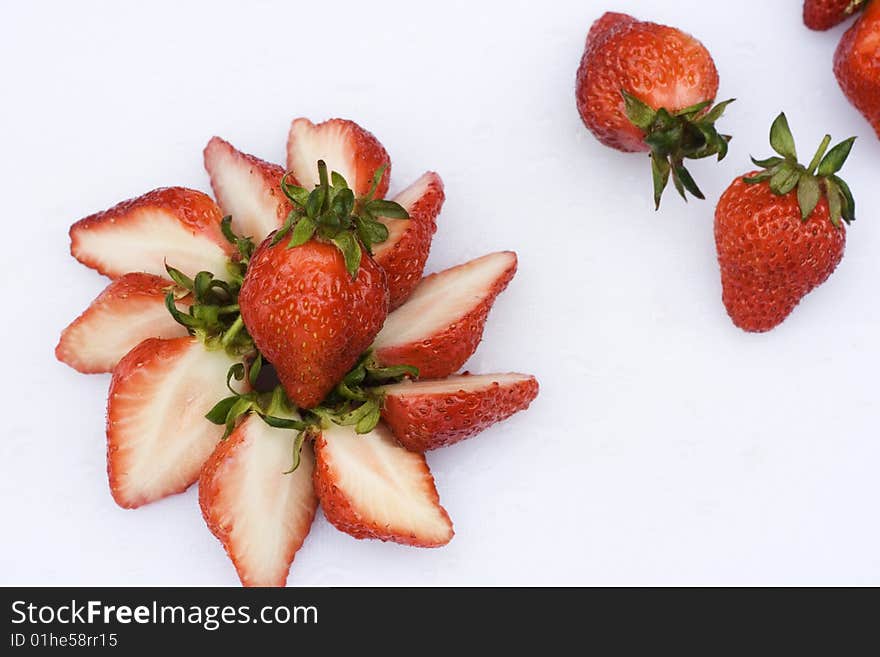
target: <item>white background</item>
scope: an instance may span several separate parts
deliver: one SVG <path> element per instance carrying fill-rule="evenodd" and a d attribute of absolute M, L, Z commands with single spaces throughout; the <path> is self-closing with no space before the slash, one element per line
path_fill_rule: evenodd
<path fill-rule="evenodd" d="M 428 551 L 351 539 L 318 518 L 292 569 L 289 584 L 880 584 L 878 401 L 880 233 L 879 141 L 838 90 L 830 65 L 842 28 L 821 35 L 803 28 L 799 0 L 725 3 L 723 12 L 702 1 L 450 2 L 4 3 L 0 15 L 0 178 L 3 188 L 4 422 L 0 451 L 3 538 L 0 542 L 0 584 L 237 584 L 233 568 L 200 517 L 195 489 L 136 511 L 119 510 L 109 495 L 105 472 L 104 413 L 108 376 L 82 376 L 55 361 L 52 352 L 60 332 L 107 283 L 69 257 L 67 229 L 78 218 L 160 185 L 184 185 L 209 190 L 200 151 L 214 133 L 266 159 L 282 162 L 287 128 L 292 117 L 350 117 L 375 133 L 393 156 L 392 192 L 431 168 L 442 174 L 448 192 L 428 269 L 434 271 L 490 251 L 512 248 L 521 256 L 519 273 L 492 313 L 471 371 L 533 371 L 543 387 L 532 409 L 470 441 L 429 455 L 443 503 L 455 522 L 456 537 L 448 547 Z M 748 153 L 766 157 L 768 124 L 785 108 L 806 159 L 824 134 L 859 137 L 844 173 L 860 204 L 841 267 L 781 327 L 765 335 L 747 335 L 730 324 L 721 302 L 712 231 L 714 201 L 732 179 L 748 169 Z M 573 99 L 574 78 L 588 26 L 608 7 L 680 27 L 700 38 L 713 53 L 721 78 L 720 98 L 738 97 L 719 127 L 735 135 L 726 161 L 696 163 L 691 169 L 710 200 L 685 204 L 670 191 L 659 214 L 652 210 L 648 161 L 601 147 L 582 126 Z"/>

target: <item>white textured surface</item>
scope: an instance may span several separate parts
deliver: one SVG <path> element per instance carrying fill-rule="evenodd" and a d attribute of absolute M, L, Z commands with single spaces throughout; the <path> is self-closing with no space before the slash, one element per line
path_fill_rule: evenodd
<path fill-rule="evenodd" d="M 0 584 L 235 584 L 235 571 L 200 519 L 195 490 L 137 511 L 118 510 L 107 491 L 103 433 L 107 376 L 83 377 L 53 360 L 58 333 L 101 289 L 105 281 L 67 256 L 67 229 L 74 220 L 157 186 L 179 184 L 209 190 L 200 152 L 213 133 L 268 160 L 283 161 L 289 121 L 294 117 L 353 117 L 378 135 L 393 156 L 392 194 L 431 168 L 443 175 L 447 192 L 429 272 L 499 249 L 516 249 L 520 271 L 493 311 L 471 370 L 534 372 L 543 388 L 532 409 L 466 443 L 429 455 L 442 500 L 455 523 L 456 537 L 446 549 L 424 550 L 353 540 L 318 519 L 291 572 L 290 584 L 880 583 L 878 380 L 880 189 L 876 183 L 880 143 L 837 89 L 830 61 L 842 28 L 819 35 L 801 26 L 799 1 L 726 3 L 723 13 L 703 1 L 631 1 L 390 3 L 335 2 L 336 18 L 321 14 L 322 3 L 231 3 L 4 3 L 0 13 L 0 72 L 6 101 L 0 104 L 0 174 L 4 190 L 4 428 L 0 449 L 0 484 L 4 537 L 0 545 Z M 747 335 L 732 327 L 723 310 L 712 235 L 713 202 L 683 204 L 670 193 L 659 215 L 652 212 L 647 160 L 604 149 L 582 127 L 574 106 L 573 81 L 588 26 L 609 7 L 680 26 L 700 37 L 713 53 L 721 75 L 721 97 L 738 97 L 720 127 L 735 134 L 729 157 L 722 164 L 696 163 L 692 170 L 710 199 L 748 167 L 747 155 L 767 155 L 766 131 L 776 112 L 785 107 L 802 152 L 811 151 L 825 133 L 860 136 L 845 172 L 860 205 L 842 266 L 783 326 L 767 335 Z"/>

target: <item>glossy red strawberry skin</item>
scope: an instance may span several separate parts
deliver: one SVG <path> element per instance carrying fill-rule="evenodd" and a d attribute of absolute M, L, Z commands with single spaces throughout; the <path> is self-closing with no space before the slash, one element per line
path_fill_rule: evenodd
<path fill-rule="evenodd" d="M 723 302 L 734 324 L 746 331 L 757 332 L 768 331 L 780 324 L 791 312 L 803 297 L 829 277 L 841 260 L 844 252 L 846 236 L 844 227 L 837 228 L 831 222 L 827 199 L 823 196 L 816 208 L 806 221 L 802 221 L 796 191 L 780 196 L 773 194 L 767 182 L 747 185 L 740 176 L 731 184 L 719 200 L 715 214 L 715 237 L 723 291 Z"/>
<path fill-rule="evenodd" d="M 388 291 L 385 272 L 364 251 L 357 276 L 353 281 L 346 271 L 342 254 L 334 245 L 313 240 L 289 250 L 285 238 L 273 247 L 270 236 L 258 248 L 251 259 L 239 297 L 242 318 L 258 349 L 274 366 L 289 398 L 300 408 L 312 408 L 321 402 L 327 394 L 343 377 L 372 342 L 385 320 L 388 310 Z"/>
<path fill-rule="evenodd" d="M 812 30 L 823 31 L 830 29 L 847 19 L 851 15 L 846 12 L 853 0 L 805 0 L 803 7 L 803 20 L 805 25 Z"/>
<path fill-rule="evenodd" d="M 135 213 L 142 210 L 155 210 L 164 211 L 173 216 L 188 232 L 205 236 L 227 253 L 231 253 L 231 246 L 222 234 L 220 227 L 222 217 L 220 209 L 209 196 L 199 191 L 181 187 L 167 187 L 153 190 L 141 196 L 123 201 L 108 209 L 83 218 L 72 225 L 70 230 L 71 254 L 82 263 L 112 278 L 117 278 L 130 272 L 117 267 L 109 267 L 81 251 L 80 244 L 86 233 L 111 228 L 118 222 L 126 222 L 132 219 Z"/>
<path fill-rule="evenodd" d="M 539 384 L 533 376 L 510 385 L 501 385 L 497 382 L 488 387 L 476 390 L 466 390 L 445 394 L 385 394 L 382 417 L 400 443 L 409 450 L 421 452 L 447 446 L 468 438 L 528 407 L 538 394 Z"/>
<path fill-rule="evenodd" d="M 326 438 L 320 433 L 315 440 L 316 465 L 313 477 L 314 485 L 323 512 L 328 521 L 339 530 L 357 539 L 372 539 L 394 542 L 415 547 L 439 547 L 448 543 L 452 536 L 452 523 L 446 511 L 440 504 L 439 495 L 434 484 L 434 480 L 423 457 L 425 495 L 430 499 L 449 527 L 449 536 L 438 542 L 423 539 L 418 536 L 400 533 L 389 527 L 384 526 L 359 513 L 337 485 L 337 474 L 331 458 L 327 454 L 328 450 Z"/>
<path fill-rule="evenodd" d="M 626 91 L 655 109 L 664 108 L 673 112 L 716 97 L 719 81 L 718 74 L 710 53 L 697 39 L 675 28 L 637 20 L 625 14 L 607 13 L 595 22 L 589 33 L 576 78 L 576 96 L 578 111 L 587 128 L 605 145 L 626 152 L 649 151 L 643 139 L 644 133 L 627 118 L 621 91 Z"/>
<path fill-rule="evenodd" d="M 869 3 L 860 17 L 844 34 L 835 52 L 834 59 L 834 72 L 840 86 L 850 103 L 863 114 L 880 138 L 880 2 L 874 0 Z"/>
<path fill-rule="evenodd" d="M 176 322 L 165 308 L 164 299 L 172 284 L 167 280 L 150 274 L 134 272 L 127 274 L 111 282 L 80 316 L 64 329 L 55 351 L 56 358 L 83 373 L 97 373 L 110 372 L 121 357 L 144 339 L 152 337 L 167 338 L 187 335 L 186 329 Z M 85 356 L 80 350 L 85 340 L 107 340 L 107 336 L 93 335 L 90 325 L 97 315 L 105 313 L 117 315 L 123 320 L 126 312 L 140 313 L 147 306 L 155 308 L 167 317 L 167 324 L 154 334 L 139 333 L 138 316 L 132 317 L 127 344 L 122 345 L 116 359 L 97 359 Z M 191 300 L 188 296 L 177 301 L 178 305 L 188 305 Z"/>
<path fill-rule="evenodd" d="M 436 173 L 430 172 L 424 175 L 429 179 L 424 193 L 407 208 L 410 218 L 402 220 L 385 220 L 392 225 L 389 230 L 394 231 L 394 223 L 401 222 L 402 233 L 396 238 L 392 231 L 387 241 L 374 247 L 374 255 L 376 262 L 387 272 L 391 311 L 403 304 L 421 280 L 423 272 L 429 253 L 433 236 L 437 228 L 436 219 L 440 212 L 445 199 L 444 186 L 441 178 Z"/>
<path fill-rule="evenodd" d="M 513 278 L 517 270 L 517 260 L 513 259 L 512 263 L 494 283 L 489 293 L 478 306 L 472 309 L 460 320 L 450 325 L 443 330 L 425 339 L 399 345 L 377 348 L 375 354 L 378 360 L 385 365 L 410 365 L 418 368 L 420 379 L 435 379 L 444 378 L 458 371 L 476 350 L 482 338 L 483 330 L 489 313 L 496 298 L 507 286 Z M 439 274 L 431 274 L 426 280 Z"/>

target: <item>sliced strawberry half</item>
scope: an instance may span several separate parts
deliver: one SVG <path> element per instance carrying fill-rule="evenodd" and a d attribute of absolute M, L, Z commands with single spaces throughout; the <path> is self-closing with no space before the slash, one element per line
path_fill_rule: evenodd
<path fill-rule="evenodd" d="M 318 502 L 313 486 L 314 458 L 311 444 L 303 444 L 299 466 L 293 473 L 285 474 L 291 464 L 295 431 L 271 427 L 253 413 L 245 419 L 226 440 L 221 441 L 205 464 L 199 479 L 199 500 L 203 516 L 211 532 L 220 540 L 233 563 L 243 586 L 284 586 L 295 555 L 304 542 L 312 523 Z"/>
<path fill-rule="evenodd" d="M 482 337 L 483 329 L 490 309 L 499 293 L 504 290 L 516 272 L 517 258 L 514 252 L 506 251 L 490 254 L 424 278 L 404 305 L 390 313 L 373 346 L 378 360 L 385 365 L 410 365 L 418 367 L 421 379 L 443 378 L 457 371 L 475 351 Z"/>
<path fill-rule="evenodd" d="M 387 272 L 390 297 L 390 309 L 394 310 L 406 300 L 420 281 L 430 249 L 433 236 L 437 229 L 436 219 L 440 212 L 445 198 L 443 183 L 439 175 L 433 172 L 428 172 L 394 198 L 409 213 L 410 219 L 400 219 L 378 218 L 388 229 L 388 239 L 374 247 L 374 259 Z"/>
<path fill-rule="evenodd" d="M 424 451 L 452 444 L 468 438 L 526 408 L 538 394 L 538 383 L 534 376 L 516 373 L 454 376 L 442 380 L 406 382 L 383 387 L 384 401 L 382 416 L 402 446 L 414 451 Z"/>
<path fill-rule="evenodd" d="M 70 228 L 71 254 L 80 262 L 112 278 L 117 278 L 129 272 L 144 272 L 166 277 L 165 262 L 190 275 L 204 270 L 222 276 L 231 250 L 220 229 L 221 211 L 212 199 L 201 192 L 180 187 L 155 189 L 139 197 L 121 202 L 109 209 L 78 221 Z"/>
<path fill-rule="evenodd" d="M 434 481 L 423 455 L 409 451 L 398 444 L 388 428 L 380 424 L 370 434 L 357 435 L 353 428 L 334 425 L 322 432 L 315 442 L 316 464 L 314 483 L 324 514 L 334 526 L 358 539 L 371 538 L 421 547 L 438 547 L 450 542 L 454 532 L 449 516 L 440 504 Z"/>
<path fill-rule="evenodd" d="M 226 141 L 214 136 L 204 150 L 204 164 L 210 178 L 215 197 L 224 215 L 231 215 L 233 231 L 237 234 L 252 237 L 257 244 L 283 223 L 292 206 L 279 187 L 285 171 L 281 166 L 269 163 L 254 156 L 239 151 Z"/>
<path fill-rule="evenodd" d="M 171 285 L 166 279 L 143 273 L 129 273 L 110 283 L 85 311 L 64 330 L 55 351 L 56 358 L 83 373 L 96 373 L 111 372 L 120 359 L 133 348 L 148 337 L 173 338 L 187 335 L 186 329 L 174 320 L 165 305 L 165 297 Z M 178 305 L 188 306 L 191 298 L 187 296 L 178 300 Z"/>
<path fill-rule="evenodd" d="M 229 394 L 225 384 L 227 371 L 234 361 L 222 350 L 208 350 L 196 338 L 182 337 L 171 339 L 149 339 L 142 342 L 124 357 L 114 369 L 109 393 L 107 416 L 108 472 L 112 496 L 121 507 L 133 508 L 185 490 L 198 479 L 201 468 L 216 446 L 224 431 L 204 417 L 217 401 Z"/>
<path fill-rule="evenodd" d="M 376 137 L 352 121 L 335 118 L 316 125 L 304 117 L 293 120 L 289 133 L 287 147 L 287 166 L 300 186 L 310 190 L 319 182 L 316 165 L 318 160 L 324 160 L 329 170 L 339 172 L 357 196 L 365 195 L 370 189 L 375 171 L 382 165 L 386 167 L 375 194 L 375 198 L 383 198 L 387 191 L 390 177 L 391 162 L 388 154 Z"/>

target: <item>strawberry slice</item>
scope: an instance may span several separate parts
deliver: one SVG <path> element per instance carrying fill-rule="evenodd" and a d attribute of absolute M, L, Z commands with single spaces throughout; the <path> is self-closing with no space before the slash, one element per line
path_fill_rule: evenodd
<path fill-rule="evenodd" d="M 208 350 L 194 337 L 182 337 L 171 339 L 150 338 L 142 342 L 124 357 L 114 369 L 109 393 L 107 415 L 108 470 L 111 492 L 117 504 L 125 508 L 133 508 L 185 490 L 198 479 L 200 470 L 222 436 L 224 430 L 205 419 L 205 415 L 217 401 L 229 394 L 225 385 L 227 371 L 234 361 L 222 350 Z"/>
<path fill-rule="evenodd" d="M 517 258 L 514 252 L 506 251 L 490 254 L 424 278 L 404 305 L 389 315 L 373 345 L 377 359 L 384 365 L 411 365 L 419 368 L 420 377 L 429 379 L 445 377 L 457 371 L 474 352 L 479 344 L 488 314 L 498 294 L 504 290 L 516 272 Z"/>
<path fill-rule="evenodd" d="M 388 187 L 391 165 L 390 158 L 381 143 L 370 133 L 352 121 L 335 118 L 316 125 L 306 118 L 299 118 L 292 121 L 287 144 L 287 166 L 300 186 L 310 190 L 319 183 L 316 165 L 317 160 L 324 160 L 329 170 L 339 172 L 357 196 L 365 195 L 370 189 L 375 171 L 382 165 L 386 166 L 374 197 L 383 199 Z"/>
<path fill-rule="evenodd" d="M 257 244 L 283 223 L 292 207 L 279 186 L 285 170 L 281 167 L 237 150 L 225 140 L 214 136 L 204 150 L 204 164 L 210 178 L 215 197 L 224 215 L 232 215 L 232 229 L 236 234 L 251 237 Z"/>
<path fill-rule="evenodd" d="M 293 442 L 297 433 L 290 430 L 273 428 L 252 413 L 215 449 L 202 470 L 199 480 L 199 499 L 203 516 L 211 532 L 220 540 L 233 563 L 243 586 L 284 586 L 295 554 L 302 545 L 310 529 L 318 503 L 312 482 L 314 459 L 311 444 L 303 444 L 299 466 L 293 473 L 284 474 L 291 464 Z"/>
<path fill-rule="evenodd" d="M 388 428 L 380 424 L 370 434 L 357 435 L 353 428 L 334 425 L 322 432 L 315 442 L 316 462 L 314 483 L 324 514 L 334 526 L 358 539 L 371 538 L 421 547 L 438 547 L 450 542 L 454 532 L 448 515 L 440 504 L 434 481 L 423 455 L 406 450 L 396 442 Z"/>
<path fill-rule="evenodd" d="M 468 438 L 526 408 L 537 395 L 539 387 L 536 378 L 530 375 L 509 373 L 499 374 L 454 376 L 441 380 L 398 383 L 384 387 L 384 402 L 382 417 L 402 445 L 413 451 L 424 451 L 452 444 Z"/>
<path fill-rule="evenodd" d="M 112 278 L 117 278 L 128 272 L 144 272 L 166 277 L 165 261 L 182 271 L 193 274 L 204 270 L 219 275 L 224 274 L 231 245 L 225 240 L 220 229 L 221 211 L 210 197 L 200 192 L 180 187 L 157 189 L 76 222 L 70 229 L 71 254 L 82 263 Z"/>
<path fill-rule="evenodd" d="M 110 283 L 85 311 L 64 330 L 55 351 L 58 360 L 83 373 L 96 373 L 111 372 L 120 359 L 143 340 L 153 337 L 170 338 L 188 335 L 186 329 L 173 319 L 165 306 L 165 296 L 171 284 L 166 280 L 150 274 L 138 273 L 129 273 Z M 179 299 L 178 304 L 189 305 L 190 296 Z"/>
<path fill-rule="evenodd" d="M 420 281 L 429 252 L 433 236 L 436 231 L 436 219 L 440 212 L 445 198 L 443 183 L 439 175 L 433 172 L 428 172 L 394 198 L 410 215 L 409 219 L 378 218 L 389 230 L 388 240 L 374 246 L 374 259 L 387 272 L 390 297 L 390 309 L 394 310 L 406 300 Z"/>

